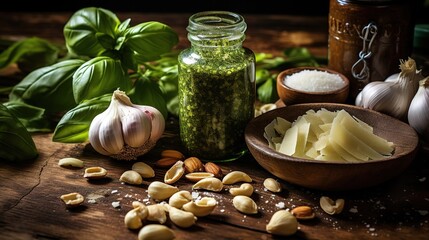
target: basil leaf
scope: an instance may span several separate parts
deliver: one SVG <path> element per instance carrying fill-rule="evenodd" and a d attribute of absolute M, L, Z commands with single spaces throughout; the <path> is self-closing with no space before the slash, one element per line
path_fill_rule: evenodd
<path fill-rule="evenodd" d="M 46 40 L 36 37 L 32 37 L 16 42 L 13 44 L 0 54 L 0 69 L 8 66 L 13 63 L 17 63 L 22 72 L 30 72 L 38 68 L 53 64 L 57 61 L 59 50 L 60 49 Z"/>
<path fill-rule="evenodd" d="M 128 19 L 127 19 L 121 23 L 120 24 L 118 27 L 117 31 L 121 33 L 123 32 L 129 27 L 131 20 L 129 17 Z"/>
<path fill-rule="evenodd" d="M 166 53 L 172 50 L 173 46 L 178 43 L 178 35 L 173 29 L 166 25 L 155 21 L 146 22 L 127 29 L 124 34 L 125 34 L 125 41 L 124 43 L 129 50 L 126 50 L 126 53 L 131 54 L 137 63 L 142 63 L 155 60 L 160 59 L 162 54 Z"/>
<path fill-rule="evenodd" d="M 35 159 L 38 155 L 37 149 L 31 135 L 22 124 L 4 105 L 0 104 L 0 159 L 10 161 L 27 161 Z"/>
<path fill-rule="evenodd" d="M 145 64 L 147 70 L 144 75 L 152 80 L 157 82 L 162 92 L 164 100 L 165 100 L 168 112 L 178 117 L 178 68 L 177 61 L 178 52 L 172 52 L 170 53 L 164 54 L 160 60 L 154 61 L 149 64 Z"/>
<path fill-rule="evenodd" d="M 122 46 L 124 47 L 121 47 L 120 57 L 121 62 L 125 68 L 135 70 L 133 71 L 138 72 L 139 68 L 138 70 L 139 67 L 135 59 L 134 58 L 134 53 L 131 49 L 126 46 Z"/>
<path fill-rule="evenodd" d="M 110 36 L 110 35 L 103 33 L 96 33 L 96 37 L 101 46 L 106 49 L 112 49 L 114 48 L 116 43 L 115 44 L 115 39 Z"/>
<path fill-rule="evenodd" d="M 163 76 L 159 79 L 158 83 L 163 94 L 163 98 L 165 99 L 167 106 L 168 112 L 172 113 L 173 115 L 178 116 L 178 83 L 177 66 L 176 68 L 176 72 L 166 72 L 164 76 Z"/>
<path fill-rule="evenodd" d="M 69 143 L 80 143 L 84 142 L 88 140 L 88 135 L 89 127 L 94 117 L 106 110 L 111 100 L 112 94 L 110 93 L 83 102 L 63 115 L 56 127 L 53 136 L 52 141 L 56 142 Z"/>
<path fill-rule="evenodd" d="M 119 88 L 123 91 L 131 90 L 131 82 L 128 74 L 124 70 L 120 61 L 106 56 L 99 56 L 101 57 L 96 57 L 86 62 L 77 69 L 73 76 L 73 92 L 74 98 L 77 103 L 80 103 L 84 100 L 88 100 L 92 98 L 97 97 L 103 94 L 110 93 Z"/>
<path fill-rule="evenodd" d="M 255 81 L 257 86 L 261 85 L 261 84 L 266 82 L 271 76 L 271 74 L 269 70 L 261 68 L 257 68 L 255 74 L 256 81 Z"/>
<path fill-rule="evenodd" d="M 135 87 L 132 92 L 128 95 L 134 104 L 144 105 L 148 105 L 153 107 L 160 111 L 163 115 L 166 120 L 168 113 L 167 109 L 166 104 L 161 91 L 158 84 L 145 77 L 136 80 Z"/>
<path fill-rule="evenodd" d="M 263 103 L 272 103 L 278 100 L 279 97 L 278 96 L 276 88 L 276 79 L 272 77 L 269 79 L 257 89 L 258 97 L 259 100 Z"/>
<path fill-rule="evenodd" d="M 37 69 L 26 76 L 21 82 L 14 86 L 14 87 L 9 95 L 9 101 L 21 101 L 34 106 L 46 109 L 47 113 L 56 113 L 61 111 L 68 110 L 76 105 L 73 95 L 72 89 L 73 73 L 85 62 L 82 60 L 72 59 L 59 62 L 53 65 Z"/>
<path fill-rule="evenodd" d="M 295 58 L 299 59 L 299 58 L 303 59 L 304 58 L 311 58 L 312 56 L 312 55 L 308 49 L 304 47 L 295 47 L 291 48 L 288 48 L 283 51 L 284 55 L 288 57 L 290 59 Z"/>
<path fill-rule="evenodd" d="M 89 8 L 84 8 L 74 13 L 66 24 L 63 30 L 67 49 L 72 53 L 83 56 L 95 57 L 105 50 L 105 47 L 99 42 L 98 33 L 109 35 L 112 39 L 116 39 L 116 31 L 121 22 L 114 13 L 106 9 L 93 7 L 87 7 Z"/>
<path fill-rule="evenodd" d="M 170 113 L 175 116 L 178 117 L 179 115 L 179 99 L 178 95 L 176 95 L 167 102 L 167 108 L 169 112 Z"/>
<path fill-rule="evenodd" d="M 4 104 L 12 114 L 16 116 L 19 120 L 29 132 L 51 132 L 50 123 L 46 118 L 44 114 L 45 113 L 45 109 L 26 104 L 27 103 L 12 101 L 14 102 L 8 102 L 4 103 Z"/>

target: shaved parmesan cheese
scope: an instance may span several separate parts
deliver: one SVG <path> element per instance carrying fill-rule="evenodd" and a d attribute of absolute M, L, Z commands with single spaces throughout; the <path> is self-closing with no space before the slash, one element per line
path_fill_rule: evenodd
<path fill-rule="evenodd" d="M 370 125 L 351 115 L 346 110 L 341 110 L 333 112 L 322 108 L 318 111 L 310 110 L 303 115 L 299 116 L 295 121 L 291 122 L 278 117 L 265 127 L 264 136 L 267 140 L 270 147 L 286 155 L 315 160 L 328 161 L 359 162 L 385 158 L 392 155 L 394 148 L 394 144 L 373 133 L 373 129 Z"/>

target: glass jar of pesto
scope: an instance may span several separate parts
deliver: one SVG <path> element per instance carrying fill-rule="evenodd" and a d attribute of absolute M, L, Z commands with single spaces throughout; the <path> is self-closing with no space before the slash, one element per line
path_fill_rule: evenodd
<path fill-rule="evenodd" d="M 187 28 L 188 36 L 191 46 L 181 52 L 178 58 L 179 62 L 179 77 L 178 75 L 180 137 L 183 145 L 190 155 L 195 156 L 207 161 L 233 161 L 247 151 L 244 139 L 244 131 L 247 124 L 254 116 L 255 90 L 255 56 L 253 52 L 242 45 L 245 38 L 245 33 L 247 26 L 244 19 L 241 15 L 232 12 L 218 11 L 208 11 L 194 14 L 189 19 L 189 24 Z"/>

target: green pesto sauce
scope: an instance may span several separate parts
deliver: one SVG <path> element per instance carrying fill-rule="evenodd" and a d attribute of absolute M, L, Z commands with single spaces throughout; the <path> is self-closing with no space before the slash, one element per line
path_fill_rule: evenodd
<path fill-rule="evenodd" d="M 244 131 L 247 124 L 254 116 L 255 87 L 254 74 L 254 54 L 248 49 L 240 48 L 230 51 L 210 50 L 199 55 L 189 49 L 182 52 L 179 58 L 179 103 L 180 133 L 182 143 L 190 155 L 213 161 L 224 161 L 232 158 L 245 150 Z"/>

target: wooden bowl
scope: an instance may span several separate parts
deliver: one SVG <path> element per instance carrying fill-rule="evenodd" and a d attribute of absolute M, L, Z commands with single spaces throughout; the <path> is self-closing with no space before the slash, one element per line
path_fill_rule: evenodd
<path fill-rule="evenodd" d="M 377 185 L 386 181 L 402 173 L 410 164 L 416 155 L 418 143 L 418 136 L 414 129 L 405 123 L 387 115 L 371 110 L 345 104 L 327 103 L 308 103 L 304 104 L 299 104 L 278 108 L 265 113 L 251 120 L 247 126 L 245 132 L 245 141 L 251 154 L 262 167 L 275 176 L 290 183 L 314 189 L 337 191 L 359 189 Z M 338 162 L 311 160 L 293 157 L 283 154 L 269 147 L 267 141 L 264 137 L 264 127 L 277 117 L 282 117 L 291 122 L 311 109 L 316 111 L 322 108 L 332 111 L 344 109 L 353 116 L 355 116 L 373 127 L 373 133 L 395 144 L 395 149 L 393 155 L 382 160 L 370 160 L 367 162 L 352 163 L 348 162 Z"/>
<path fill-rule="evenodd" d="M 287 69 L 279 73 L 277 76 L 276 86 L 279 97 L 285 105 L 289 105 L 303 103 L 319 103 L 323 102 L 332 103 L 345 103 L 347 99 L 349 92 L 349 87 L 350 83 L 347 77 L 340 73 L 330 69 L 319 67 L 299 67 Z M 327 72 L 333 74 L 337 74 L 345 83 L 343 87 L 335 90 L 325 91 L 304 91 L 295 89 L 285 84 L 285 78 L 295 73 L 300 72 L 304 70 L 314 70 Z"/>

